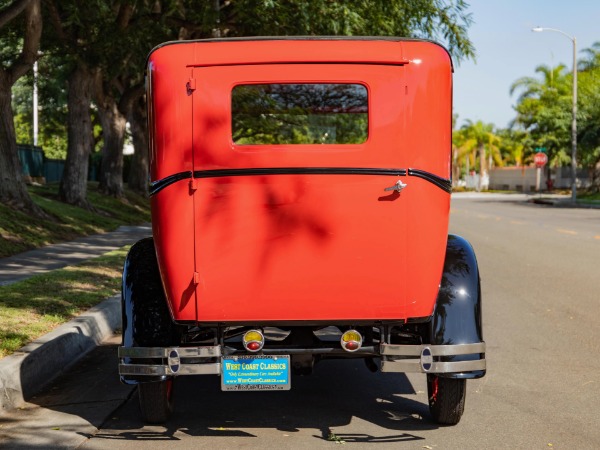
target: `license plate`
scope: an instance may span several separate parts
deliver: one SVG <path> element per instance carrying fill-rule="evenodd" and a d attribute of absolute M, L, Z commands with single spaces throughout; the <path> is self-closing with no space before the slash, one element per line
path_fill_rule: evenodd
<path fill-rule="evenodd" d="M 271 390 L 290 390 L 290 359 L 289 355 L 240 355 L 242 356 L 226 357 L 222 357 L 222 381 L 221 385 L 223 391 L 248 391 Z"/>

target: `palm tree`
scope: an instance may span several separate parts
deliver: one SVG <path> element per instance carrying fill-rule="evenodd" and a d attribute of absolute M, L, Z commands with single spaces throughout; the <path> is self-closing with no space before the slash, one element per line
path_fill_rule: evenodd
<path fill-rule="evenodd" d="M 546 94 L 550 92 L 565 94 L 570 94 L 570 82 L 567 77 L 568 73 L 567 68 L 564 64 L 560 64 L 553 68 L 546 65 L 541 65 L 535 68 L 535 72 L 541 74 L 541 80 L 533 77 L 523 77 L 516 80 L 511 86 L 509 91 L 511 96 L 517 91 L 522 91 L 517 99 L 517 103 L 521 103 L 527 99 L 540 99 Z"/>
<path fill-rule="evenodd" d="M 493 124 L 486 124 L 481 121 L 473 122 L 468 119 L 461 129 L 456 140 L 461 144 L 457 148 L 457 154 L 468 154 L 467 161 L 472 160 L 475 167 L 477 154 L 479 157 L 479 175 L 478 190 L 482 190 L 482 182 L 489 169 L 492 165 L 492 161 L 495 161 L 499 166 L 503 165 L 500 149 L 500 138 L 495 134 Z M 486 162 L 486 153 L 490 157 Z"/>
<path fill-rule="evenodd" d="M 578 65 L 578 70 L 583 71 L 588 71 L 600 68 L 600 41 L 593 43 L 591 48 L 588 48 L 581 51 L 583 53 L 588 57 L 579 58 Z"/>
<path fill-rule="evenodd" d="M 530 77 L 524 77 L 517 80 L 511 86 L 510 93 L 520 92 L 515 109 L 518 115 L 512 124 L 521 126 L 524 130 L 529 132 L 532 147 L 547 147 L 550 165 L 558 165 L 568 162 L 567 152 L 570 146 L 571 110 L 572 95 L 571 90 L 571 76 L 565 65 L 561 64 L 553 68 L 543 65 L 536 67 L 536 73 L 542 75 L 538 78 Z"/>
<path fill-rule="evenodd" d="M 498 130 L 498 135 L 501 141 L 500 146 L 500 154 L 501 152 L 503 162 L 508 165 L 517 166 L 524 166 L 526 155 L 526 149 L 531 146 L 530 139 L 527 132 L 521 130 L 509 129 Z"/>
<path fill-rule="evenodd" d="M 580 94 L 579 98 L 578 131 L 578 142 L 580 148 L 578 162 L 588 169 L 592 185 L 592 191 L 600 192 L 600 42 L 595 42 L 592 47 L 581 51 L 587 56 L 579 60 L 579 68 L 580 72 L 579 83 Z"/>

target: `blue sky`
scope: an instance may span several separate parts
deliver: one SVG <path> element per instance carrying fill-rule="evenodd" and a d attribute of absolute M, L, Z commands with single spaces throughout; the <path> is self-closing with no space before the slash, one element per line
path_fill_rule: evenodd
<path fill-rule="evenodd" d="M 583 56 L 580 50 L 591 47 L 594 42 L 600 41 L 600 0 L 468 0 L 474 22 L 469 31 L 469 35 L 476 48 L 477 56 L 476 63 L 470 60 L 455 64 L 454 85 L 454 112 L 459 114 L 457 126 L 462 126 L 467 119 L 492 123 L 501 128 L 506 127 L 515 116 L 514 107 L 517 95 L 510 96 L 509 90 L 512 83 L 523 76 L 536 76 L 535 67 L 542 64 L 553 66 L 563 63 L 572 71 L 572 40 L 556 32 L 532 32 L 531 28 L 539 26 L 559 29 L 577 39 L 578 58 Z"/>

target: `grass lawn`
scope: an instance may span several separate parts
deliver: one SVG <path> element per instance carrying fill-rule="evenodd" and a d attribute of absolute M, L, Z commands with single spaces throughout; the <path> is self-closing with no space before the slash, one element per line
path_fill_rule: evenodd
<path fill-rule="evenodd" d="M 594 194 L 587 193 L 579 194 L 577 196 L 578 200 L 581 200 L 591 202 L 600 202 L 600 192 L 596 193 L 592 193 Z"/>
<path fill-rule="evenodd" d="M 88 199 L 96 211 L 90 211 L 63 203 L 58 200 L 58 184 L 54 183 L 46 186 L 30 187 L 30 193 L 34 201 L 55 219 L 50 221 L 32 220 L 31 217 L 0 204 L 0 257 L 5 257 L 50 244 L 70 240 L 82 236 L 115 230 L 122 225 L 137 225 L 150 221 L 149 203 L 148 199 L 126 190 L 125 195 L 121 200 L 99 194 L 97 190 L 97 183 L 90 183 L 88 187 Z"/>
<path fill-rule="evenodd" d="M 8 355 L 107 298 L 119 292 L 123 262 L 129 247 L 125 247 L 81 264 L 34 276 L 26 280 L 7 286 L 0 286 L 0 357 Z M 97 190 L 97 183 L 90 183 L 88 187 L 88 198 L 95 211 L 90 211 L 62 203 L 58 199 L 58 184 L 29 187 L 33 200 L 54 218 L 48 221 L 34 220 L 29 216 L 0 204 L 0 258 L 50 244 L 74 239 L 81 236 L 112 231 L 123 225 L 138 225 L 150 221 L 149 202 L 147 198 L 127 191 L 121 200 L 99 194 Z"/>
<path fill-rule="evenodd" d="M 37 275 L 23 281 L 6 286 L 0 286 L 0 358 L 9 355 L 23 346 L 50 331 L 88 309 L 120 291 L 123 262 L 129 247 L 127 246 L 76 266 L 72 266 Z"/>

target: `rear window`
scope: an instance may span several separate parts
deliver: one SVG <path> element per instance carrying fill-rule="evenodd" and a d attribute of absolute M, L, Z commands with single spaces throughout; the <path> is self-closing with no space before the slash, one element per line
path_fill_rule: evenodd
<path fill-rule="evenodd" d="M 242 145 L 287 144 L 359 144 L 365 142 L 368 136 L 368 99 L 366 86 L 358 84 L 254 84 L 235 86 L 232 92 L 232 136 L 234 143 Z"/>

